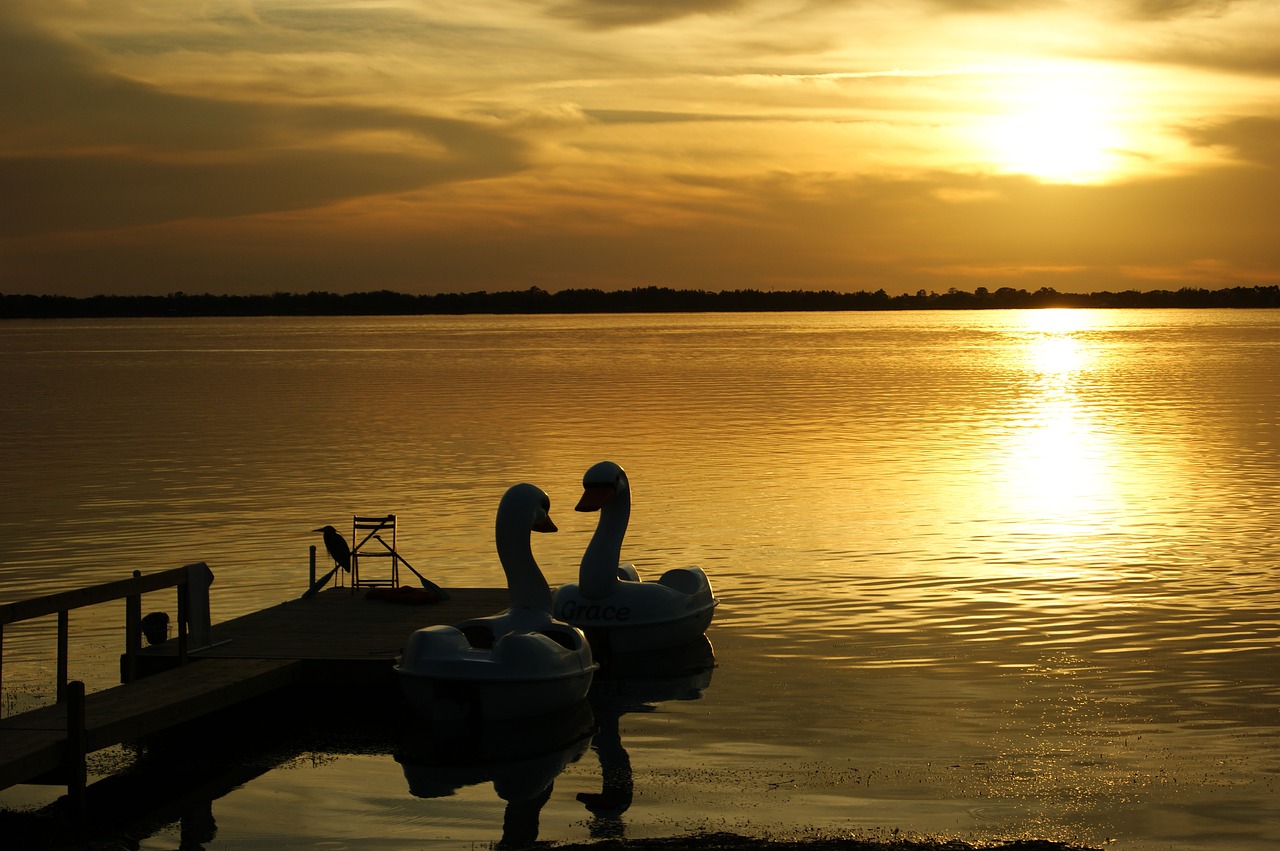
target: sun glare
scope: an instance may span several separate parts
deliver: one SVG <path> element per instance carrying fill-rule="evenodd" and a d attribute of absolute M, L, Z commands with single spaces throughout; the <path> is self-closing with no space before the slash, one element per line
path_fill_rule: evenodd
<path fill-rule="evenodd" d="M 1033 369 L 1041 375 L 1063 376 L 1079 369 L 1084 359 L 1084 355 L 1080 342 L 1073 337 L 1063 336 L 1059 337 L 1048 337 L 1037 343 L 1028 356 Z"/>
<path fill-rule="evenodd" d="M 1027 174 L 1053 182 L 1090 182 L 1101 178 L 1114 169 L 1114 135 L 1100 120 L 1086 113 L 1047 106 L 998 121 L 996 126 L 998 162 L 1002 170 Z"/>
<path fill-rule="evenodd" d="M 1029 311 L 1023 326 L 1026 342 L 1021 364 L 1028 378 L 1028 391 L 1016 419 L 1015 437 L 1010 443 L 1006 481 L 1012 502 L 1045 532 L 1058 525 L 1085 524 L 1100 505 L 1110 499 L 1111 484 L 1105 463 L 1106 441 L 1078 396 L 1079 384 L 1091 365 L 1093 354 L 1082 332 L 1089 330 L 1090 317 L 1080 310 Z"/>
<path fill-rule="evenodd" d="M 1119 106 L 1117 92 L 1108 88 L 1102 80 L 1075 73 L 1058 72 L 1019 76 L 1012 87 L 997 98 L 996 113 L 983 125 L 980 134 L 993 166 L 1001 172 L 1029 175 L 1045 182 L 1068 183 L 1100 182 L 1114 176 L 1124 168 L 1124 134 L 1120 122 L 1124 112 Z"/>

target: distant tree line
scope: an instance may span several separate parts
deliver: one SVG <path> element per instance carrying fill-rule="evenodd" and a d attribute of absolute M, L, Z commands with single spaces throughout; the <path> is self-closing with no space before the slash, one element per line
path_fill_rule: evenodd
<path fill-rule="evenodd" d="M 536 286 L 517 291 L 409 295 L 385 290 L 346 294 L 325 292 L 227 295 L 173 293 L 162 296 L 138 295 L 100 295 L 89 297 L 0 294 L 0 318 L 53 318 L 336 315 L 514 314 L 923 310 L 1018 309 L 1063 307 L 1082 308 L 1280 308 L 1280 285 L 1230 288 L 1078 293 L 1060 293 L 1046 286 L 1033 292 L 1007 287 L 991 290 L 981 286 L 971 293 L 952 288 L 945 293 L 927 292 L 889 296 L 883 289 L 873 292 L 731 290 L 727 291 L 683 290 L 654 286 L 615 291 L 568 289 L 553 293 Z"/>

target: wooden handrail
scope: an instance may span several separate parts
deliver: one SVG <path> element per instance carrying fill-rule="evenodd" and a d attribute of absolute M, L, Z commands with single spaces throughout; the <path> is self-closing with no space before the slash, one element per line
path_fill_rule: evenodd
<path fill-rule="evenodd" d="M 60 612 L 67 611 L 178 585 L 187 581 L 187 567 L 182 567 L 140 576 L 28 599 L 0 605 L 0 626 Z"/>
<path fill-rule="evenodd" d="M 171 587 L 178 588 L 176 623 L 180 663 L 187 662 L 188 638 L 192 628 L 190 591 L 194 572 L 203 569 L 206 581 L 196 583 L 205 592 L 200 610 L 204 623 L 199 633 L 207 639 L 207 623 L 208 617 L 207 588 L 212 576 L 206 564 L 200 563 L 144 575 L 135 570 L 133 578 L 105 583 L 0 605 L 0 686 L 3 681 L 3 638 L 5 625 L 54 614 L 58 614 L 56 699 L 60 703 L 67 699 L 69 642 L 69 611 L 119 599 L 126 599 L 126 658 L 125 681 L 133 680 L 133 658 L 141 648 L 141 594 Z"/>

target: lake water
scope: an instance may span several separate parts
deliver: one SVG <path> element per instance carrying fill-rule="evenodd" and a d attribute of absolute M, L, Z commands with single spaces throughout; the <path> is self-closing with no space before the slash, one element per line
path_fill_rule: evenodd
<path fill-rule="evenodd" d="M 363 513 L 400 515 L 399 548 L 416 568 L 444 585 L 501 585 L 491 534 L 498 499 L 509 484 L 531 480 L 549 493 L 559 534 L 538 536 L 534 550 L 551 584 L 572 580 L 596 516 L 572 512 L 585 468 L 606 457 L 626 466 L 636 495 L 624 556 L 645 573 L 696 562 L 710 574 L 721 603 L 709 633 L 718 667 L 688 683 L 596 704 L 596 738 L 568 746 L 549 798 L 534 805 L 541 840 L 674 835 L 705 828 L 757 833 L 923 834 L 974 841 L 1032 837 L 1130 848 L 1260 848 L 1280 841 L 1280 311 L 998 311 L 903 313 L 41 321 L 0 322 L 1 602 L 204 560 L 214 569 L 214 622 L 295 597 L 304 589 L 313 528 Z M 501 838 L 506 803 L 484 770 L 454 780 L 443 798 L 414 795 L 405 765 L 377 753 L 299 757 L 212 802 L 217 848 L 469 847 Z M 5 631 L 5 714 L 50 699 L 54 627 L 41 621 Z M 119 611 L 73 614 L 72 676 L 105 687 L 123 642 Z M 602 789 L 601 761 L 629 758 L 633 796 L 626 812 L 590 813 L 576 796 Z M 0 805 L 30 806 L 47 792 L 24 786 L 0 794 Z M 175 846 L 176 825 L 142 842 L 144 849 Z"/>

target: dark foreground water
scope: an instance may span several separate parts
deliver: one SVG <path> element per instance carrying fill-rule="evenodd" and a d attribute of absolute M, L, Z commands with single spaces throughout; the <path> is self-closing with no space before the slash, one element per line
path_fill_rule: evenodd
<path fill-rule="evenodd" d="M 681 679 L 650 676 L 599 688 L 586 738 L 566 732 L 491 731 L 485 759 L 416 766 L 384 748 L 286 751 L 276 766 L 212 801 L 213 848 L 453 848 L 498 840 L 515 817 L 545 840 L 674 835 L 696 830 L 931 834 L 973 841 L 1028 836 L 1128 848 L 1257 848 L 1280 843 L 1280 318 L 1270 311 L 1035 311 L 960 313 L 3 322 L 0 326 L 1 457 L 7 485 L 0 495 L 0 601 L 205 560 L 215 572 L 214 621 L 294 597 L 304 588 L 310 529 L 361 513 L 399 513 L 401 552 L 443 585 L 500 584 L 491 538 L 496 502 L 509 483 L 532 480 L 550 493 L 560 533 L 535 540 L 535 552 L 552 584 L 572 580 L 595 517 L 571 512 L 583 470 L 604 457 L 626 465 L 637 497 L 624 555 L 645 573 L 696 562 L 710 573 L 722 603 L 709 633 L 717 667 Z M 5 631 L 4 712 L 46 701 L 52 689 L 52 623 Z M 118 610 L 74 615 L 72 676 L 108 686 L 123 627 Z M 51 797 L 39 786 L 0 792 L 0 805 L 30 807 Z M 177 823 L 142 841 L 141 848 L 176 847 Z M 630 766 L 630 801 L 618 784 Z"/>

